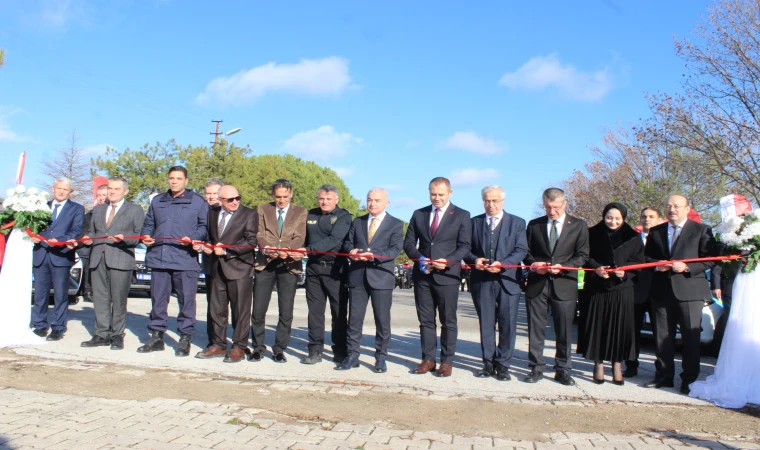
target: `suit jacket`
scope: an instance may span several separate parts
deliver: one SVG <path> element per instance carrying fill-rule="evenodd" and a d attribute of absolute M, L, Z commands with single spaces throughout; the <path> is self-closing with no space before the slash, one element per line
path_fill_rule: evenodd
<path fill-rule="evenodd" d="M 589 229 L 590 253 L 584 267 L 594 269 L 604 266 L 619 267 L 627 265 L 639 264 L 644 262 L 644 245 L 640 236 L 629 224 L 623 223 L 620 229 L 614 234 L 618 236 L 611 241 L 608 228 L 603 220 Z M 626 276 L 622 279 L 612 274 L 606 279 L 599 276 L 592 272 L 587 272 L 584 281 L 584 292 L 589 294 L 633 287 L 638 278 L 639 270 L 626 271 Z"/>
<path fill-rule="evenodd" d="M 410 221 L 404 243 L 404 250 L 411 259 L 418 259 L 423 256 L 432 260 L 444 258 L 448 262 L 460 262 L 469 254 L 470 250 L 472 234 L 472 225 L 469 212 L 450 203 L 448 209 L 444 212 L 434 238 L 430 233 L 430 220 L 432 212 L 432 206 L 427 206 L 415 211 Z M 413 280 L 419 280 L 427 277 L 438 285 L 446 285 L 461 284 L 461 266 L 457 264 L 448 265 L 442 270 L 434 270 L 428 275 L 420 270 L 419 264 L 415 264 L 413 270 Z"/>
<path fill-rule="evenodd" d="M 256 211 L 241 204 L 227 222 L 222 236 L 220 239 L 218 223 L 222 208 L 218 206 L 210 207 L 208 219 L 209 241 L 212 245 L 219 243 L 250 247 L 238 249 L 230 248 L 226 249 L 226 255 L 218 256 L 213 253 L 209 255 L 204 255 L 210 262 L 211 269 L 210 273 L 212 277 L 216 276 L 219 266 L 226 279 L 235 280 L 254 276 L 254 248 L 257 244 L 258 216 Z"/>
<path fill-rule="evenodd" d="M 645 248 L 645 257 L 648 262 L 688 259 L 714 256 L 717 248 L 710 226 L 687 220 L 684 225 L 679 236 L 674 244 L 672 254 L 668 245 L 668 222 L 651 228 Z M 686 263 L 690 271 L 682 273 L 674 273 L 673 271 L 655 272 L 652 277 L 652 297 L 655 302 L 666 300 L 670 286 L 676 299 L 680 301 L 693 301 L 711 299 L 711 294 L 705 272 L 714 266 L 715 262 Z"/>
<path fill-rule="evenodd" d="M 257 242 L 260 248 L 267 247 L 297 249 L 304 246 L 306 230 L 307 209 L 296 205 L 291 204 L 289 208 L 283 224 L 282 233 L 280 233 L 277 221 L 277 209 L 274 202 L 259 205 L 257 210 L 258 220 Z M 255 270 L 260 271 L 264 269 L 272 259 L 259 249 L 255 265 Z M 287 258 L 285 263 L 290 273 L 297 274 L 302 271 L 302 262 Z"/>
<path fill-rule="evenodd" d="M 568 267 L 581 267 L 586 261 L 589 255 L 588 228 L 586 222 L 570 215 L 566 214 L 560 235 L 553 252 L 549 250 L 549 239 L 547 229 L 549 221 L 548 217 L 544 216 L 531 220 L 526 229 L 528 252 L 524 260 L 528 266 L 536 262 L 546 262 L 551 265 L 558 264 Z M 547 282 L 552 283 L 554 294 L 559 300 L 574 300 L 578 299 L 577 271 L 563 271 L 556 275 L 546 274 L 542 275 L 529 270 L 526 297 L 535 297 L 539 295 Z"/>
<path fill-rule="evenodd" d="M 516 216 L 504 212 L 499 225 L 499 235 L 494 254 L 494 259 L 504 265 L 520 265 L 527 252 L 526 230 L 526 224 L 524 220 Z M 470 273 L 470 283 L 474 284 L 498 280 L 501 285 L 509 294 L 516 295 L 521 293 L 522 270 L 513 268 L 503 269 L 497 274 L 479 270 L 473 267 Z M 486 214 L 482 214 L 472 218 L 472 239 L 471 252 L 463 259 L 470 264 L 474 264 L 478 258 L 491 258 L 487 252 L 487 241 L 490 234 Z"/>
<path fill-rule="evenodd" d="M 47 239 L 55 238 L 59 241 L 66 241 L 72 239 L 76 239 L 81 236 L 84 218 L 84 210 L 83 206 L 71 200 L 67 200 L 63 207 L 59 209 L 57 218 L 39 235 Z M 43 263 L 46 255 L 49 256 L 53 265 L 59 267 L 70 267 L 74 265 L 75 261 L 75 251 L 64 246 L 56 246 L 52 247 L 43 242 L 33 245 L 33 266 L 38 267 Z"/>
<path fill-rule="evenodd" d="M 110 205 L 106 204 L 96 206 L 92 211 L 92 216 L 87 236 L 92 237 L 122 234 L 126 236 L 139 236 L 144 220 L 145 214 L 143 208 L 131 202 L 125 200 L 117 210 L 110 227 L 106 227 L 106 220 Z M 107 267 L 113 269 L 135 271 L 135 264 L 134 249 L 140 241 L 136 239 L 125 239 L 121 242 L 116 243 L 104 239 L 94 241 L 91 247 L 90 262 L 90 268 L 95 269 L 104 257 Z"/>
<path fill-rule="evenodd" d="M 348 287 L 355 287 L 362 286 L 365 279 L 372 289 L 395 289 L 394 265 L 403 248 L 404 238 L 402 221 L 386 213 L 385 217 L 377 228 L 371 244 L 368 242 L 369 214 L 356 218 L 352 223 L 343 245 L 343 252 L 348 253 L 354 249 L 366 250 L 386 258 L 375 257 L 372 261 L 351 261 L 348 274 Z"/>

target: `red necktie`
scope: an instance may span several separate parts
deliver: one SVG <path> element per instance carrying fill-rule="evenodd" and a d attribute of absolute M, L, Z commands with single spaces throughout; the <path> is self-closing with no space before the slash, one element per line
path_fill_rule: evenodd
<path fill-rule="evenodd" d="M 437 231 L 439 224 L 439 218 L 440 208 L 436 208 L 434 218 L 432 223 L 430 227 L 431 238 L 435 238 L 434 237 Z"/>

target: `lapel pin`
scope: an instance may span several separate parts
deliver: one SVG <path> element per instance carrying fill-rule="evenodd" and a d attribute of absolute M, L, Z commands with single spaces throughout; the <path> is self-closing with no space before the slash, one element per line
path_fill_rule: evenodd
<path fill-rule="evenodd" d="M 452 211 L 450 211 L 449 214 L 452 215 L 455 213 Z"/>

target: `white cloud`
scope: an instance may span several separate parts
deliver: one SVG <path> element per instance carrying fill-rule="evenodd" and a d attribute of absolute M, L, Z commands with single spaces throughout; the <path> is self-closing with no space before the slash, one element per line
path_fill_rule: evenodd
<path fill-rule="evenodd" d="M 29 138 L 22 136 L 11 130 L 7 122 L 8 118 L 16 113 L 23 112 L 23 110 L 16 108 L 6 107 L 0 106 L 0 142 L 25 142 L 30 140 Z"/>
<path fill-rule="evenodd" d="M 74 14 L 73 8 L 71 0 L 44 0 L 42 10 L 40 11 L 42 23 L 50 27 L 57 28 L 63 28 L 72 18 Z"/>
<path fill-rule="evenodd" d="M 205 91 L 196 97 L 196 102 L 202 104 L 217 103 L 239 105 L 250 103 L 269 92 L 282 91 L 319 96 L 327 96 L 339 94 L 348 88 L 352 87 L 348 59 L 333 56 L 320 59 L 305 59 L 293 64 L 279 64 L 272 62 L 243 71 L 231 76 L 214 78 L 206 87 Z"/>
<path fill-rule="evenodd" d="M 497 170 L 490 168 L 481 170 L 473 168 L 465 168 L 463 169 L 457 169 L 452 172 L 449 177 L 452 186 L 457 187 L 466 187 L 484 183 L 485 182 L 499 176 L 499 172 Z"/>
<path fill-rule="evenodd" d="M 380 186 L 385 189 L 389 192 L 399 191 L 404 188 L 402 187 L 404 186 L 394 184 L 390 184 L 388 185 Z"/>
<path fill-rule="evenodd" d="M 415 198 L 411 197 L 404 197 L 396 199 L 390 197 L 391 206 L 401 208 L 414 208 L 418 206 L 419 202 Z"/>
<path fill-rule="evenodd" d="M 550 55 L 534 57 L 514 72 L 504 74 L 500 80 L 499 84 L 515 90 L 537 91 L 554 90 L 564 97 L 579 101 L 596 101 L 605 96 L 612 88 L 612 75 L 610 69 L 606 67 L 601 70 L 590 72 L 581 71 L 570 64 L 563 64 L 555 53 Z"/>
<path fill-rule="evenodd" d="M 361 138 L 357 138 L 348 133 L 342 133 L 338 132 L 331 126 L 326 125 L 315 129 L 297 133 L 286 141 L 283 146 L 285 150 L 294 154 L 315 160 L 326 160 L 333 157 L 345 155 L 348 149 L 355 144 L 363 142 Z"/>
<path fill-rule="evenodd" d="M 105 154 L 107 147 L 112 147 L 111 145 L 104 143 L 102 144 L 98 144 L 85 147 L 82 150 L 85 155 L 98 156 L 106 155 Z"/>
<path fill-rule="evenodd" d="M 452 149 L 464 150 L 473 153 L 487 155 L 491 155 L 503 152 L 505 147 L 492 140 L 478 136 L 474 131 L 458 131 L 444 141 L 444 147 Z"/>
<path fill-rule="evenodd" d="M 337 167 L 332 167 L 331 169 L 336 172 L 337 175 L 342 178 L 347 177 L 353 174 L 354 170 L 353 168 Z"/>

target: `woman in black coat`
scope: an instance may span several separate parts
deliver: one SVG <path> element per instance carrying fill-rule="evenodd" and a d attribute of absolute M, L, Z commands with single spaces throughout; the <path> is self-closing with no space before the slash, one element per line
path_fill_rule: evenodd
<path fill-rule="evenodd" d="M 615 268 L 644 262 L 644 246 L 639 234 L 625 222 L 627 210 L 621 203 L 610 203 L 604 208 L 602 221 L 589 229 L 590 256 L 584 267 L 594 269 L 594 272 L 587 272 L 583 292 L 587 302 L 582 332 L 584 346 L 580 349 L 586 359 L 595 361 L 593 379 L 598 384 L 604 383 L 604 361 L 610 361 L 612 365 L 613 383 L 623 385 L 622 361 L 631 360 L 635 357 L 634 350 L 634 296 L 633 287 L 637 271 L 607 271 Z"/>

